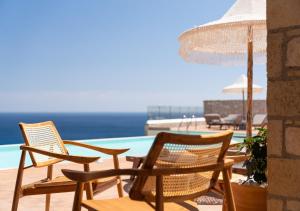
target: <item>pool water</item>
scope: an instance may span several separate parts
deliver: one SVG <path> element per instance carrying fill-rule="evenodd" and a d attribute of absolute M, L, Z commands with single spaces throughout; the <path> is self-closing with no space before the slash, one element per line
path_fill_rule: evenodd
<path fill-rule="evenodd" d="M 104 139 L 100 139 L 80 140 L 78 141 L 84 143 L 102 147 L 107 148 L 131 148 L 127 152 L 121 155 L 122 156 L 130 155 L 133 156 L 142 156 L 146 155 L 150 148 L 154 140 L 155 136 L 143 136 L 139 137 L 115 138 Z M 14 145 L 4 145 L 0 146 L 0 169 L 17 168 L 19 163 L 20 154 L 19 143 Z M 69 152 L 73 155 L 95 156 L 99 156 L 103 159 L 111 158 L 111 156 L 91 150 L 78 147 L 74 146 L 66 145 Z M 244 138 L 238 134 L 235 134 L 231 142 L 234 143 L 238 143 L 242 142 Z M 31 161 L 27 153 L 26 161 L 26 165 L 31 165 Z M 199 134 L 199 132 L 189 132 L 189 134 Z M 201 132 L 201 134 L 207 134 L 210 132 Z"/>

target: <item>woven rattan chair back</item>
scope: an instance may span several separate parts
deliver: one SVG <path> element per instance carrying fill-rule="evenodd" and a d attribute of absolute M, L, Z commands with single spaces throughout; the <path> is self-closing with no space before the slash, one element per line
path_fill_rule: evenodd
<path fill-rule="evenodd" d="M 143 169 L 162 168 L 187 168 L 200 167 L 205 165 L 216 164 L 223 162 L 225 154 L 229 146 L 232 135 L 232 131 L 226 131 L 226 132 L 213 135 L 202 136 L 198 135 L 185 135 L 166 133 L 160 133 L 156 138 L 152 146 L 142 167 Z M 196 198 L 206 192 L 215 185 L 221 170 L 213 170 L 206 172 L 201 172 L 186 174 L 176 174 L 167 176 L 163 176 L 163 201 L 172 201 Z M 132 188 L 130 191 L 130 198 L 137 200 L 155 201 L 155 177 L 149 176 L 139 176 L 134 180 Z"/>
<path fill-rule="evenodd" d="M 68 152 L 64 145 L 64 144 L 53 122 L 51 120 L 46 122 L 31 124 L 20 123 L 19 125 L 23 135 L 26 145 L 54 153 L 61 154 L 68 154 Z M 47 166 L 62 161 L 59 159 L 43 155 L 37 153 L 29 152 L 33 165 L 39 167 L 43 166 Z"/>

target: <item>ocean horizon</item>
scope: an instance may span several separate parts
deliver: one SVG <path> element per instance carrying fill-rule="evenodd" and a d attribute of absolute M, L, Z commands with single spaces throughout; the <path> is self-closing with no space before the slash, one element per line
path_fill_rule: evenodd
<path fill-rule="evenodd" d="M 147 112 L 52 112 L 54 113 L 46 112 L 8 112 L 6 113 L 0 113 L 0 145 L 7 144 L 13 144 L 24 143 L 18 124 L 20 122 L 29 123 L 33 123 L 47 121 L 53 121 L 55 124 L 62 138 L 66 140 L 100 139 L 101 138 L 113 138 L 137 136 L 144 136 L 144 125 L 147 120 Z"/>

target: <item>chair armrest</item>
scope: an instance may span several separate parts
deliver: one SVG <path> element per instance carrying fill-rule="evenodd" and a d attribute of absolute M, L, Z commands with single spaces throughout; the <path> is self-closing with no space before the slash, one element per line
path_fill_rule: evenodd
<path fill-rule="evenodd" d="M 82 182 L 86 182 L 95 180 L 99 178 L 109 177 L 114 176 L 129 175 L 152 176 L 170 175 L 175 174 L 187 174 L 199 172 L 204 172 L 217 170 L 221 170 L 225 168 L 227 168 L 224 163 L 217 163 L 219 164 L 214 164 L 196 167 L 188 168 L 166 168 L 144 169 L 132 169 L 134 168 L 126 169 L 114 169 L 98 171 L 94 171 L 86 172 L 66 169 L 62 169 L 63 174 L 68 178 L 75 181 Z M 226 166 L 230 167 L 233 163 L 233 161 L 232 160 L 228 160 Z"/>
<path fill-rule="evenodd" d="M 232 167 L 234 163 L 235 163 L 233 159 L 229 158 L 226 157 L 224 160 L 224 168 L 227 169 Z"/>
<path fill-rule="evenodd" d="M 91 163 L 99 159 L 101 157 L 96 157 L 78 156 L 64 154 L 60 154 L 47 151 L 43 150 L 28 146 L 22 145 L 20 147 L 21 150 L 28 150 L 26 151 L 37 153 L 51 157 L 57 158 L 58 159 L 65 160 L 81 164 L 86 164 Z"/>
<path fill-rule="evenodd" d="M 136 161 L 140 162 L 144 162 L 144 161 L 146 158 L 146 156 L 126 156 L 126 161 L 133 162 L 138 162 Z"/>
<path fill-rule="evenodd" d="M 246 155 L 236 155 L 226 156 L 226 159 L 231 159 L 235 162 L 233 163 L 239 163 L 247 160 L 247 158 L 248 160 L 250 156 L 245 154 Z"/>
<path fill-rule="evenodd" d="M 129 150 L 128 148 L 126 149 L 114 149 L 104 148 L 92 145 L 82 143 L 68 140 L 63 140 L 64 144 L 73 145 L 75 146 L 82 147 L 93 150 L 106 154 L 111 155 L 116 155 L 121 154 Z"/>

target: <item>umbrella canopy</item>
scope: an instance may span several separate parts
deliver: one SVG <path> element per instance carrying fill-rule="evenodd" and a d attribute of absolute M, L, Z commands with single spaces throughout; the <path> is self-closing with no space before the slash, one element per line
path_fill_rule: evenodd
<path fill-rule="evenodd" d="M 223 17 L 218 20 L 199 26 L 184 32 L 179 36 L 180 47 L 179 54 L 188 62 L 193 62 L 205 64 L 238 65 L 247 63 L 247 77 L 248 75 L 247 100 L 248 107 L 247 116 L 247 137 L 252 137 L 252 91 L 253 69 L 253 58 L 256 63 L 265 62 L 266 42 L 266 37 L 267 33 L 266 26 L 266 0 L 237 0 L 231 8 L 227 11 Z"/>
<path fill-rule="evenodd" d="M 179 37 L 180 47 L 179 53 L 184 60 L 188 62 L 194 62 L 204 64 L 238 65 L 245 65 L 247 60 L 247 47 L 249 26 L 252 26 L 253 36 L 253 45 L 254 61 L 257 63 L 265 63 L 266 41 L 267 32 L 266 27 L 266 0 L 237 0 L 231 8 L 227 11 L 223 17 L 218 20 L 207 23 L 183 32 Z"/>
<path fill-rule="evenodd" d="M 239 94 L 247 92 L 248 85 L 247 84 L 247 77 L 245 75 L 241 75 L 232 85 L 227 86 L 223 88 L 223 93 L 237 93 Z M 252 85 L 253 93 L 259 93 L 263 91 L 263 88 L 261 86 L 254 84 Z"/>

